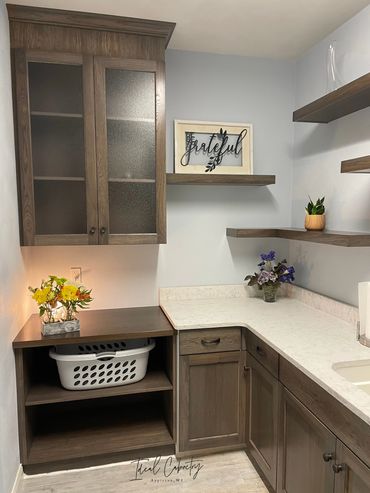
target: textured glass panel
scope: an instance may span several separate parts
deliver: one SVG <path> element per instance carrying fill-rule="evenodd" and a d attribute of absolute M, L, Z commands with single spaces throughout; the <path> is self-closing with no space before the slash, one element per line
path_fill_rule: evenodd
<path fill-rule="evenodd" d="M 109 198 L 110 220 L 110 234 L 156 233 L 156 208 L 155 187 L 155 183 L 147 183 L 143 184 L 137 183 L 109 183 Z"/>
<path fill-rule="evenodd" d="M 86 213 L 85 182 L 57 181 L 35 181 L 34 186 L 36 221 L 36 234 L 86 234 Z"/>
<path fill-rule="evenodd" d="M 31 116 L 32 145 L 33 167 L 35 176 L 85 177 L 84 154 L 84 139 L 83 118 L 66 118 L 38 116 Z"/>
<path fill-rule="evenodd" d="M 108 120 L 107 124 L 108 144 L 108 156 L 109 178 L 155 178 L 155 124 L 148 122 L 131 122 L 115 120 Z"/>
<path fill-rule="evenodd" d="M 85 181 L 85 166 L 83 100 L 82 66 L 47 63 L 32 62 L 28 63 L 31 120 L 32 156 L 33 164 L 36 234 L 86 234 L 87 224 Z"/>
<path fill-rule="evenodd" d="M 150 119 L 154 120 L 155 116 L 155 77 L 153 73 L 112 69 L 106 69 L 106 76 L 107 112 L 107 118 L 115 117 L 131 119 Z"/>
<path fill-rule="evenodd" d="M 29 77 L 30 101 L 31 111 L 53 112 L 64 113 L 77 113 L 82 114 L 83 110 L 83 97 L 82 66 L 47 63 L 30 62 L 28 65 Z"/>

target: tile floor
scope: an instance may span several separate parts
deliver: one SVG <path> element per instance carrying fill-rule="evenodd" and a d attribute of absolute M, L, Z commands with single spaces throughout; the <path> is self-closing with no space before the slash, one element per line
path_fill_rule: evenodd
<path fill-rule="evenodd" d="M 244 452 L 241 451 L 196 458 L 191 461 L 184 459 L 179 463 L 174 457 L 163 458 L 156 463 L 151 459 L 140 462 L 129 462 L 89 469 L 34 476 L 24 476 L 16 493 L 162 493 L 267 493 L 267 490 Z"/>

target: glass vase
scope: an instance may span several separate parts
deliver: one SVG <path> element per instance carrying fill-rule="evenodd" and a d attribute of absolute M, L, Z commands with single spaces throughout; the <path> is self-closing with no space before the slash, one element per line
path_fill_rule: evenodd
<path fill-rule="evenodd" d="M 332 92 L 336 90 L 343 85 L 338 71 L 337 64 L 337 44 L 334 40 L 329 46 L 327 54 L 327 91 L 328 93 Z"/>
<path fill-rule="evenodd" d="M 275 302 L 276 300 L 277 291 L 279 286 L 278 284 L 273 284 L 275 285 L 267 285 L 263 286 L 263 298 L 265 302 Z"/>

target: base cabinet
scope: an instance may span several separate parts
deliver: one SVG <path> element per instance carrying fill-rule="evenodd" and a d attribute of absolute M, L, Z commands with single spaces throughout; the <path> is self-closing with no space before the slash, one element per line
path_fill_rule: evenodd
<path fill-rule="evenodd" d="M 305 407 L 286 389 L 282 388 L 281 398 L 280 419 L 279 454 L 278 479 L 278 493 L 332 493 L 334 489 L 334 473 L 332 468 L 336 447 L 336 437 Z"/>
<path fill-rule="evenodd" d="M 336 450 L 336 463 L 333 467 L 336 472 L 335 477 L 335 493 L 370 493 L 370 469 L 341 442 L 338 439 Z"/>
<path fill-rule="evenodd" d="M 213 451 L 219 449 L 241 448 L 244 441 L 244 425 L 245 389 L 243 351 L 231 351 L 217 353 L 184 355 L 180 357 L 179 414 L 180 427 L 178 452 L 182 453 L 190 451 L 201 450 Z"/>
<path fill-rule="evenodd" d="M 256 462 L 273 489 L 276 489 L 278 438 L 278 411 L 279 405 L 278 401 L 279 389 L 279 381 L 251 356 L 247 352 L 246 363 L 247 389 L 246 422 L 246 444 L 248 453 Z"/>

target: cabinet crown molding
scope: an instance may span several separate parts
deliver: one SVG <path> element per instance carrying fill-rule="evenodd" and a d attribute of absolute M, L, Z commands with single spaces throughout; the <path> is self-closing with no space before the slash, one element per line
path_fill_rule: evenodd
<path fill-rule="evenodd" d="M 56 26 L 65 26 L 78 28 L 117 32 L 128 34 L 144 35 L 164 38 L 167 46 L 169 42 L 176 24 L 171 22 L 117 16 L 86 12 L 23 6 L 11 4 L 7 4 L 9 21 L 23 22 Z"/>

